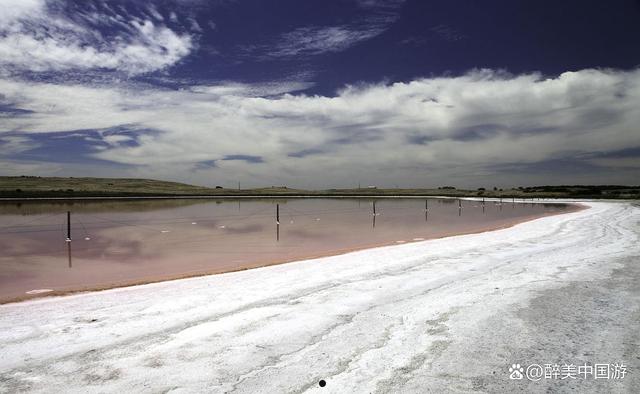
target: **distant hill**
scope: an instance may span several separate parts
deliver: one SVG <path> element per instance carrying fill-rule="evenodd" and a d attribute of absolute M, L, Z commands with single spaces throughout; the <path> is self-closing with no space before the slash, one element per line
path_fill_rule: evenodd
<path fill-rule="evenodd" d="M 204 194 L 215 193 L 216 189 L 194 186 L 180 183 L 145 179 L 109 178 L 78 178 L 72 177 L 68 178 L 54 177 L 24 177 L 0 177 L 0 196 L 20 197 L 25 195 L 46 197 L 51 196 L 108 196 L 161 195 L 169 194 L 176 195 Z"/>
<path fill-rule="evenodd" d="M 218 186 L 211 188 L 173 182 L 144 179 L 114 178 L 62 177 L 6 176 L 0 178 L 0 198 L 71 198 L 94 197 L 153 197 L 210 196 L 256 196 L 356 196 L 432 196 L 436 195 L 458 197 L 484 196 L 488 197 L 519 198 L 552 197 L 561 198 L 613 198 L 640 199 L 640 186 L 619 186 L 613 185 L 591 186 L 578 185 L 521 187 L 516 189 L 490 189 L 464 190 L 449 186 L 432 189 L 381 189 L 369 187 L 365 188 L 316 190 L 291 189 L 284 186 L 248 189 L 223 188 Z"/>

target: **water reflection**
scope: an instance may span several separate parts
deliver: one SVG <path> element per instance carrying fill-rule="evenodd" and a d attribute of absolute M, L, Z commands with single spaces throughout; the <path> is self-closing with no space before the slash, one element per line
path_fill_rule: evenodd
<path fill-rule="evenodd" d="M 68 260 L 68 268 L 72 269 L 72 259 L 71 246 L 71 242 L 66 242 L 67 246 Z"/>
<path fill-rule="evenodd" d="M 376 224 L 376 218 L 377 214 L 376 209 L 376 203 L 375 199 L 372 203 L 372 228 L 376 229 L 375 228 Z"/>
<path fill-rule="evenodd" d="M 564 204 L 532 204 L 512 202 L 516 209 L 502 211 L 502 205 L 495 201 L 496 210 L 485 210 L 485 202 L 450 199 L 363 199 L 326 199 L 277 200 L 161 201 L 125 201 L 122 208 L 114 201 L 79 204 L 11 204 L 0 209 L 0 300 L 39 288 L 73 289 L 207 272 L 218 272 L 310 257 L 408 240 L 438 237 L 502 226 L 527 218 L 568 209 Z M 67 243 L 67 210 L 71 210 L 70 231 L 74 241 Z M 274 219 L 276 236 L 271 233 Z M 60 271 L 60 266 L 68 266 L 68 270 Z"/>

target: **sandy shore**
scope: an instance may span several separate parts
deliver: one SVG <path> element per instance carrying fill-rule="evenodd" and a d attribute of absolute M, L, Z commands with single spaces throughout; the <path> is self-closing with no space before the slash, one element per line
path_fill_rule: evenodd
<path fill-rule="evenodd" d="M 629 203 L 592 202 L 588 210 L 538 219 L 500 230 L 354 252 L 341 255 L 232 273 L 9 304 L 0 306 L 0 341 L 4 353 L 0 361 L 0 391 L 52 392 L 336 392 L 638 392 L 640 388 L 640 286 L 640 208 Z M 523 365 L 553 363 L 624 363 L 628 371 L 623 379 L 574 379 L 510 380 L 508 368 L 515 362 Z M 319 387 L 318 380 L 325 379 L 326 387 Z"/>

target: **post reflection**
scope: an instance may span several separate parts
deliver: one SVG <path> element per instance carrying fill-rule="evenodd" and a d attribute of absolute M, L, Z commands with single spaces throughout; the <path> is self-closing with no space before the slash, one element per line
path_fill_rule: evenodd
<path fill-rule="evenodd" d="M 72 255 L 71 246 L 71 242 L 66 242 L 67 246 L 68 264 L 68 268 L 72 268 Z"/>
<path fill-rule="evenodd" d="M 375 199 L 372 203 L 372 218 L 373 216 L 372 223 L 372 228 L 375 228 L 376 224 L 376 218 L 377 214 L 376 209 L 376 203 Z"/>

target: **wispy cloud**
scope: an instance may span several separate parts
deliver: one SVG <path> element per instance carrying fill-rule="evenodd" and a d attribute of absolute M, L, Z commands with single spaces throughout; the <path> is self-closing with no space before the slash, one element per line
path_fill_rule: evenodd
<path fill-rule="evenodd" d="M 7 72 L 17 72 L 30 71 L 34 72 L 101 69 L 119 71 L 134 75 L 159 70 L 175 64 L 189 54 L 195 46 L 192 36 L 187 32 L 180 33 L 172 30 L 164 24 L 164 18 L 153 5 L 141 9 L 137 16 L 129 15 L 124 7 L 110 6 L 101 2 L 89 3 L 83 8 L 50 0 L 4 0 L 2 6 L 3 10 L 0 14 L 0 70 Z"/>
<path fill-rule="evenodd" d="M 389 1 L 385 2 L 370 0 L 360 0 L 356 2 L 363 10 L 363 15 L 351 22 L 337 25 L 303 26 L 282 34 L 268 43 L 254 44 L 243 47 L 243 51 L 248 55 L 264 59 L 275 59 L 318 55 L 326 53 L 340 52 L 360 43 L 376 37 L 388 29 L 390 25 L 397 20 L 399 8 L 405 0 Z"/>
<path fill-rule="evenodd" d="M 34 149 L 40 146 L 40 144 L 36 143 L 29 138 L 25 136 L 9 135 L 11 136 L 0 136 L 0 156 L 7 156 L 14 155 L 30 150 Z"/>
<path fill-rule="evenodd" d="M 330 52 L 340 52 L 358 43 L 369 39 L 378 35 L 384 31 L 384 27 L 380 26 L 364 26 L 360 28 L 344 25 L 346 26 L 312 27 L 302 27 L 287 33 L 280 37 L 277 43 L 269 55 L 271 57 L 283 57 L 303 55 L 315 55 Z"/>

